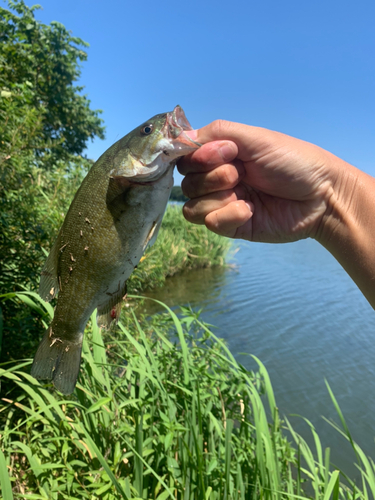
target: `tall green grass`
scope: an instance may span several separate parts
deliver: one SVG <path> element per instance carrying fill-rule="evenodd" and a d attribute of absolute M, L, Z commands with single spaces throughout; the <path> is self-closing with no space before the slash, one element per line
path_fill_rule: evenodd
<path fill-rule="evenodd" d="M 213 334 L 194 312 L 184 309 L 178 317 L 166 307 L 166 313 L 150 319 L 138 317 L 129 309 L 126 320 L 120 323 L 117 330 L 102 337 L 93 316 L 85 334 L 82 369 L 76 390 L 70 398 L 61 396 L 48 385 L 41 385 L 27 373 L 31 359 L 0 366 L 0 382 L 12 381 L 12 388 L 8 394 L 2 393 L 0 412 L 1 423 L 0 478 L 3 498 L 62 499 L 139 499 L 224 500 L 304 498 L 327 499 L 374 499 L 375 487 L 374 463 L 364 455 L 352 439 L 337 403 L 333 396 L 343 427 L 339 430 L 351 443 L 356 452 L 362 482 L 358 485 L 330 465 L 329 450 L 323 450 L 318 435 L 311 425 L 316 448 L 312 451 L 288 422 L 280 419 L 271 383 L 265 368 L 257 359 L 259 370 L 256 374 L 246 370 L 236 362 L 224 343 Z M 53 309 L 32 293 L 23 293 L 17 297 L 39 310 L 48 322 Z M 285 429 L 289 431 L 294 443 L 287 439 Z"/>

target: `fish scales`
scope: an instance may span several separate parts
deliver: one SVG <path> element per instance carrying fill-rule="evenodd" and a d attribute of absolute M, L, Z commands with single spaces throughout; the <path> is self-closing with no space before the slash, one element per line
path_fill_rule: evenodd
<path fill-rule="evenodd" d="M 70 394 L 74 389 L 79 371 L 84 328 L 93 311 L 97 308 L 98 325 L 108 327 L 112 321 L 118 319 L 123 298 L 126 292 L 126 281 L 140 260 L 145 250 L 156 238 L 173 184 L 173 168 L 178 158 L 200 147 L 184 133 L 191 128 L 181 107 L 177 106 L 172 112 L 157 115 L 121 139 L 107 150 L 92 167 L 82 183 L 73 200 L 43 269 L 39 291 L 43 300 L 50 300 L 58 293 L 58 299 L 53 320 L 39 346 L 33 362 L 31 373 L 35 378 L 52 380 L 55 387 L 64 394 Z"/>

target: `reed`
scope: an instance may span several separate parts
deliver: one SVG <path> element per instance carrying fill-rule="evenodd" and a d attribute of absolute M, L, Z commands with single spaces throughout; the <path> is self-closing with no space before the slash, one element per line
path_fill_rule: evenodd
<path fill-rule="evenodd" d="M 358 485 L 330 465 L 329 450 L 322 450 L 318 435 L 310 424 L 317 449 L 313 451 L 293 429 L 289 421 L 280 419 L 271 383 L 265 368 L 258 359 L 258 373 L 249 372 L 237 363 L 226 346 L 199 318 L 199 314 L 184 308 L 179 316 L 165 306 L 166 313 L 150 318 L 138 317 L 130 307 L 117 329 L 102 336 L 93 316 L 84 337 L 82 370 L 77 388 L 71 397 L 63 397 L 46 385 L 40 384 L 27 373 L 31 359 L 0 366 L 0 382 L 12 381 L 13 390 L 8 394 L 3 394 L 0 409 L 1 424 L 0 477 L 3 498 L 62 499 L 138 499 L 225 500 L 265 499 L 269 500 L 314 498 L 319 500 L 374 498 L 375 488 L 374 462 L 366 457 L 352 439 L 336 400 L 332 397 L 342 422 L 342 429 L 337 428 L 351 443 L 356 453 L 362 482 Z M 39 311 L 47 323 L 53 313 L 52 307 L 30 292 L 18 294 L 18 298 Z M 291 433 L 293 444 L 286 437 L 286 428 Z"/>

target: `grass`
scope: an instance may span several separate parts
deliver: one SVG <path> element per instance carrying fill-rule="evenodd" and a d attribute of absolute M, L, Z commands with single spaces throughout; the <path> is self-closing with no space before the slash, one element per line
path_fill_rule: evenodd
<path fill-rule="evenodd" d="M 2 396 L 1 406 L 0 478 L 3 498 L 62 499 L 139 499 L 224 500 L 306 498 L 323 500 L 375 498 L 375 463 L 365 456 L 352 439 L 336 400 L 331 396 L 342 422 L 342 428 L 336 428 L 354 446 L 362 481 L 357 485 L 330 464 L 329 449 L 323 450 L 317 433 L 307 420 L 315 440 L 315 450 L 311 450 L 287 420 L 280 419 L 270 379 L 265 368 L 258 359 L 258 373 L 249 372 L 236 362 L 226 345 L 211 332 L 208 326 L 199 320 L 199 314 L 183 308 L 179 317 L 166 307 L 166 313 L 152 318 L 137 317 L 131 308 L 116 330 L 102 337 L 93 316 L 85 334 L 82 369 L 77 387 L 73 395 L 67 399 L 28 375 L 30 359 L 0 366 L 0 378 L 5 387 L 10 380 L 12 390 Z M 33 293 L 22 293 L 17 297 L 39 310 L 48 322 L 53 310 Z"/>

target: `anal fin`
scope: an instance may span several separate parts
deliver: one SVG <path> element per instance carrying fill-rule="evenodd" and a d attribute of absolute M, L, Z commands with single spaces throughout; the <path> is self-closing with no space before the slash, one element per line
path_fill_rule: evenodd
<path fill-rule="evenodd" d="M 108 300 L 98 305 L 97 312 L 97 325 L 104 328 L 108 329 L 113 321 L 117 322 L 120 316 L 123 300 L 123 299 L 126 294 L 126 281 L 121 287 L 121 283 L 119 281 L 118 290 L 111 294 L 108 294 Z"/>

